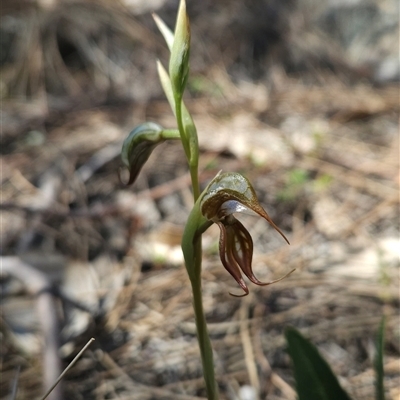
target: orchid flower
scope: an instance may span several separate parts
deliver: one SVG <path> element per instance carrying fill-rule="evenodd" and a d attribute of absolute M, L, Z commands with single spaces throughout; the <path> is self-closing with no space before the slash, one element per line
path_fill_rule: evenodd
<path fill-rule="evenodd" d="M 278 231 L 289 245 L 289 240 L 275 224 L 259 203 L 254 190 L 248 179 L 238 173 L 219 173 L 210 183 L 204 192 L 200 199 L 200 210 L 203 216 L 209 221 L 216 223 L 220 229 L 219 251 L 221 260 L 224 267 L 232 276 L 244 291 L 244 294 L 236 297 L 246 296 L 249 292 L 248 288 L 242 276 L 242 272 L 253 283 L 260 286 L 269 285 L 279 281 L 289 275 L 292 271 L 283 277 L 273 281 L 264 283 L 258 280 L 255 276 L 252 269 L 253 245 L 253 241 L 250 234 L 239 220 L 235 219 L 234 213 L 246 213 L 257 214 L 263 218 Z"/>

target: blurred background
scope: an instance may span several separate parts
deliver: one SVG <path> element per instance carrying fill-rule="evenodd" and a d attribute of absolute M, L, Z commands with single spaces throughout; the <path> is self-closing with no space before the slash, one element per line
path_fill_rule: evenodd
<path fill-rule="evenodd" d="M 240 299 L 228 295 L 238 289 L 218 258 L 218 228 L 213 227 L 204 235 L 203 292 L 222 400 L 295 400 L 294 382 L 282 332 L 286 326 L 294 326 L 315 343 L 353 399 L 374 400 L 373 363 L 377 331 L 382 315 L 387 315 L 385 362 L 387 399 L 400 399 L 399 236 L 399 2 L 395 0 L 220 0 L 186 1 L 192 29 L 191 66 L 186 102 L 197 124 L 201 149 L 200 178 L 202 187 L 220 170 L 241 172 L 251 179 L 264 207 L 290 240 L 290 247 L 263 220 L 241 217 L 255 240 L 254 271 L 259 280 L 270 281 L 296 268 L 291 277 L 265 288 L 250 285 L 250 295 Z M 150 14 L 155 11 L 173 29 L 178 0 L 67 1 L 63 0 L 3 0 L 0 29 L 2 139 L 1 246 L 1 399 L 39 399 L 92 336 L 96 339 L 65 377 L 51 399 L 205 399 L 205 395 L 191 303 L 191 295 L 179 244 L 192 201 L 184 154 L 179 143 L 166 143 L 156 149 L 133 187 L 125 187 L 119 180 L 121 142 L 136 125 L 149 120 L 171 128 L 175 122 L 156 75 L 156 58 L 167 66 L 168 50 Z"/>

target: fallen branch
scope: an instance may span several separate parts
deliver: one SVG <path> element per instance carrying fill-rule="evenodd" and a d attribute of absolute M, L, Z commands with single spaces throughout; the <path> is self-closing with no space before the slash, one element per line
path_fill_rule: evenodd
<path fill-rule="evenodd" d="M 61 373 L 61 362 L 58 355 L 59 345 L 59 328 L 58 317 L 53 297 L 51 293 L 51 282 L 44 274 L 15 256 L 0 257 L 1 269 L 1 274 L 7 274 L 13 276 L 22 282 L 30 294 L 37 296 L 37 313 L 44 340 L 43 347 L 43 383 L 44 387 L 50 387 Z M 60 385 L 51 394 L 50 400 L 62 400 L 62 390 Z"/>

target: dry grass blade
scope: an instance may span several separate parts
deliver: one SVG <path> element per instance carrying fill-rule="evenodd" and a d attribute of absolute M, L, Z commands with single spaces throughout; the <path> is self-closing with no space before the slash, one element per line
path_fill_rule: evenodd
<path fill-rule="evenodd" d="M 14 378 L 12 383 L 10 396 L 10 400 L 15 400 L 17 395 L 18 389 L 18 384 L 20 372 L 21 366 L 20 368 L 20 364 L 16 369 Z"/>
<path fill-rule="evenodd" d="M 251 385 L 253 386 L 257 393 L 257 400 L 259 397 L 260 383 L 257 371 L 257 366 L 254 354 L 254 351 L 252 341 L 249 330 L 247 316 L 249 312 L 248 308 L 249 302 L 244 301 L 240 309 L 240 331 L 242 344 L 245 357 L 246 366 L 248 372 Z"/>
<path fill-rule="evenodd" d="M 71 362 L 65 369 L 53 385 L 40 400 L 45 400 L 50 394 L 62 379 L 65 375 L 75 364 L 82 355 L 90 345 L 95 339 L 91 338 L 76 356 Z"/>

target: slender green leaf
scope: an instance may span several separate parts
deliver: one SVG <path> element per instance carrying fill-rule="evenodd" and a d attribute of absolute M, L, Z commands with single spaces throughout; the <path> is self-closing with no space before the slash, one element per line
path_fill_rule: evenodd
<path fill-rule="evenodd" d="M 164 38 L 170 51 L 172 50 L 172 48 L 174 40 L 174 34 L 164 22 L 157 14 L 153 14 L 153 18 L 157 26 Z"/>
<path fill-rule="evenodd" d="M 171 83 L 168 73 L 164 67 L 158 59 L 157 62 L 157 69 L 160 81 L 163 89 L 174 115 L 176 114 L 175 101 Z"/>
<path fill-rule="evenodd" d="M 377 349 L 375 361 L 376 381 L 376 400 L 385 400 L 384 385 L 384 369 L 383 362 L 384 344 L 385 322 L 385 317 L 383 317 L 379 328 L 377 342 Z"/>
<path fill-rule="evenodd" d="M 294 372 L 299 400 L 350 400 L 350 398 L 340 385 L 336 377 L 328 364 L 319 353 L 317 349 L 311 342 L 306 339 L 294 328 L 287 328 L 285 334 L 288 345 L 288 352 L 293 362 Z"/>
<path fill-rule="evenodd" d="M 187 108 L 182 101 L 182 117 L 184 129 L 185 137 L 182 141 L 185 151 L 191 165 L 198 165 L 198 142 L 197 131 L 193 120 Z M 167 99 L 175 116 L 176 114 L 175 100 L 174 98 L 173 91 L 170 79 L 168 73 L 159 60 L 157 62 L 157 68 L 161 84 L 166 95 Z"/>

